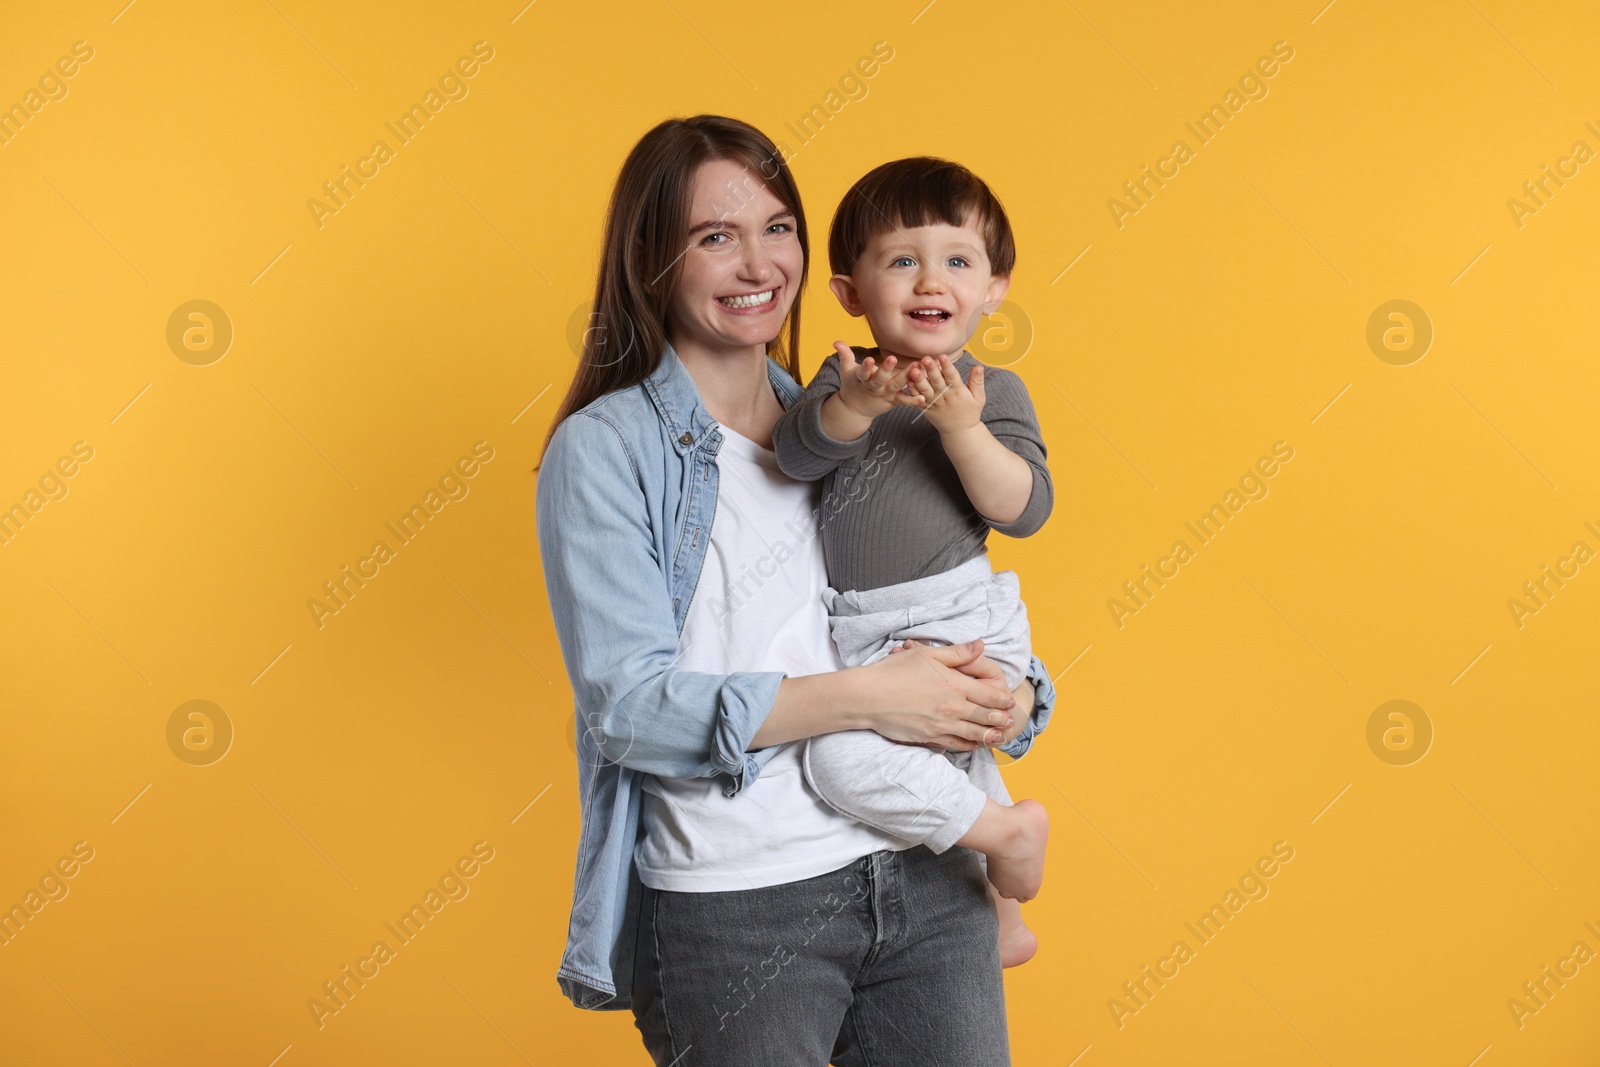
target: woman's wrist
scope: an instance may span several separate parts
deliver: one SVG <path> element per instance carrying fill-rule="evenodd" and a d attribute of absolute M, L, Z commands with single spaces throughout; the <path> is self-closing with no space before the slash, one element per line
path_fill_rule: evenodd
<path fill-rule="evenodd" d="M 875 720 L 870 713 L 869 679 L 863 676 L 864 668 L 855 667 L 821 674 L 785 677 L 780 683 L 774 705 L 747 747 L 753 749 L 804 739 L 826 733 L 856 729 L 872 729 Z"/>

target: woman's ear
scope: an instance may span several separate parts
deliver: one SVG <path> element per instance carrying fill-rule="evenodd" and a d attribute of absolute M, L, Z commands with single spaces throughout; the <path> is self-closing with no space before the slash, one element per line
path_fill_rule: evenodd
<path fill-rule="evenodd" d="M 839 301 L 845 311 L 853 317 L 860 317 L 865 313 L 857 290 L 852 279 L 848 275 L 836 274 L 829 281 L 829 287 Z"/>
<path fill-rule="evenodd" d="M 999 275 L 991 277 L 983 307 L 984 314 L 993 314 L 1003 301 L 1010 284 L 1010 275 Z"/>

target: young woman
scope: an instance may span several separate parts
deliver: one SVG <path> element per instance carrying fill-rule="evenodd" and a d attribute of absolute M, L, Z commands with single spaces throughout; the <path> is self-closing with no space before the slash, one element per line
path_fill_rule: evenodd
<path fill-rule="evenodd" d="M 701 116 L 659 124 L 628 155 L 613 191 L 584 357 L 547 440 L 537 491 L 538 534 L 548 593 L 577 707 L 582 825 L 569 938 L 557 982 L 580 1008 L 630 1009 L 657 1064 L 984 1065 L 1009 1063 L 995 917 L 976 855 L 957 846 L 939 854 L 894 839 L 829 809 L 806 785 L 794 741 L 846 729 L 870 729 L 896 741 L 968 750 L 987 743 L 1019 757 L 1047 722 L 1055 695 L 1041 662 L 1013 695 L 980 645 L 910 649 L 865 667 L 840 669 L 820 595 L 826 586 L 818 529 L 830 502 L 777 470 L 770 430 L 798 394 L 799 299 L 808 267 L 808 237 L 797 186 L 770 139 L 732 118 Z"/>

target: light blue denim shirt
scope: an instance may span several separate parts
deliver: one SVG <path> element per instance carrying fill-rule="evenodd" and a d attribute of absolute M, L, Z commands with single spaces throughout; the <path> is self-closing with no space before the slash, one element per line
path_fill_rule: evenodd
<path fill-rule="evenodd" d="M 633 859 L 641 828 L 641 780 L 646 774 L 675 778 L 723 777 L 723 792 L 731 798 L 756 777 L 777 749 L 746 750 L 774 703 L 782 672 L 743 672 L 718 676 L 677 667 L 679 638 L 709 543 L 718 490 L 717 454 L 723 439 L 676 352 L 668 345 L 660 366 L 644 383 L 607 394 L 566 419 L 555 433 L 542 461 L 536 492 L 537 530 L 548 595 L 576 705 L 581 826 L 568 939 L 556 979 L 564 993 L 581 1008 L 617 1010 L 630 1008 L 640 886 Z M 1020 758 L 1047 724 L 1056 696 L 1043 664 L 1035 657 L 1029 676 L 1037 688 L 1036 704 L 1021 734 L 1001 750 Z M 802 390 L 779 364 L 768 358 L 768 377 L 786 409 Z"/>

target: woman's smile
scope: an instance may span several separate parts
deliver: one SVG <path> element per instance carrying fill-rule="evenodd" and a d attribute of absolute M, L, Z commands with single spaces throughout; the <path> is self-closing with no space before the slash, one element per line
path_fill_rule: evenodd
<path fill-rule="evenodd" d="M 782 306 L 775 298 L 781 288 L 781 286 L 749 293 L 716 297 L 717 302 L 726 310 L 732 313 L 743 315 L 754 315 L 765 314 Z"/>

